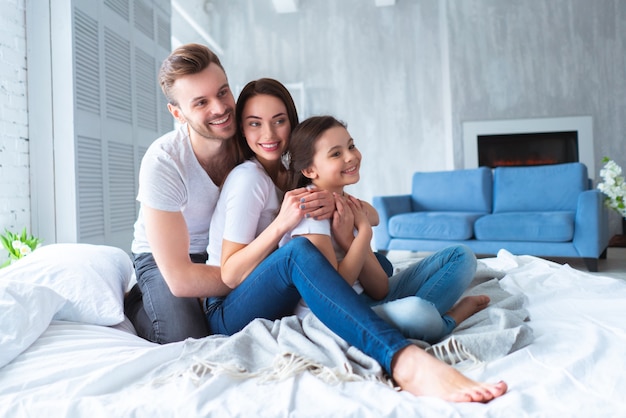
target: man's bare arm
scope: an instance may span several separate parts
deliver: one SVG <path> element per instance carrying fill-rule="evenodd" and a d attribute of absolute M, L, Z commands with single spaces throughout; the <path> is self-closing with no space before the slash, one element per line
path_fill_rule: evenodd
<path fill-rule="evenodd" d="M 178 297 L 199 297 L 222 296 L 228 294 L 231 290 L 221 281 L 220 267 L 203 264 L 193 263 L 188 254 L 190 241 L 189 234 L 182 212 L 170 212 L 158 210 L 143 206 L 147 238 L 155 260 L 172 294 Z"/>

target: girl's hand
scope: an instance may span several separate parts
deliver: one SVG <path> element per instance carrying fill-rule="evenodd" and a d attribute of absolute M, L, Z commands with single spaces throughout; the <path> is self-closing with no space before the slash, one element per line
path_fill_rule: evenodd
<path fill-rule="evenodd" d="M 361 233 L 367 233 L 372 234 L 372 227 L 370 222 L 368 218 L 368 214 L 367 207 L 362 204 L 360 200 L 355 198 L 351 196 L 346 197 L 346 202 L 348 206 L 352 211 L 354 215 L 354 227 Z"/>
<path fill-rule="evenodd" d="M 336 209 L 333 215 L 331 227 L 332 229 L 332 234 L 338 244 L 343 250 L 347 252 L 354 239 L 354 214 L 351 208 L 347 204 L 345 198 L 335 193 L 333 193 L 335 200 Z"/>
<path fill-rule="evenodd" d="M 335 201 L 331 192 L 324 190 L 318 190 L 315 186 L 311 185 L 297 190 L 301 190 L 303 189 L 307 191 L 306 195 L 301 196 L 301 208 L 304 212 L 305 216 L 318 220 L 329 219 L 332 217 L 335 210 Z"/>

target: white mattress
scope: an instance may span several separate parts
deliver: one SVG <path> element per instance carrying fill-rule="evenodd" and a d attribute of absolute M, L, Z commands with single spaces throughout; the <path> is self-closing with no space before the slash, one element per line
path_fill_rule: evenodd
<path fill-rule="evenodd" d="M 431 398 L 419 398 L 393 389 L 375 380 L 330 384 L 306 371 L 281 381 L 262 382 L 260 378 L 245 378 L 227 373 L 172 375 L 172 368 L 164 367 L 179 358 L 184 350 L 203 341 L 172 344 L 161 346 L 147 342 L 124 330 L 103 326 L 54 321 L 29 348 L 0 370 L 0 416 L 109 417 L 117 416 L 156 417 L 162 416 L 291 417 L 407 417 L 411 416 L 458 417 L 608 417 L 625 416 L 626 370 L 626 283 L 620 280 L 592 275 L 532 257 L 485 259 L 490 268 L 505 270 L 507 274 L 499 283 L 511 294 L 524 293 L 528 299 L 527 308 L 535 338 L 531 344 L 510 354 L 466 372 L 472 378 L 488 381 L 505 380 L 509 386 L 508 394 L 487 404 L 454 404 Z"/>

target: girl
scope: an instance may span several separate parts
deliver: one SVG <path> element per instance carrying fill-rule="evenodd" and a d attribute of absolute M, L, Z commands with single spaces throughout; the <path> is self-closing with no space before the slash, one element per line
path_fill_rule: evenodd
<path fill-rule="evenodd" d="M 473 278 L 476 267 L 476 260 L 471 250 L 464 246 L 452 246 L 430 256 L 388 279 L 371 250 L 372 228 L 366 217 L 373 208 L 364 206 L 360 201 L 344 192 L 344 187 L 358 182 L 361 159 L 361 155 L 344 124 L 330 116 L 319 116 L 305 120 L 293 130 L 289 148 L 290 167 L 295 174 L 294 184 L 298 187 L 313 185 L 318 189 L 332 192 L 336 197 L 337 213 L 336 218 L 343 215 L 345 228 L 331 230 L 331 221 L 325 220 L 305 219 L 283 239 L 283 243 L 295 236 L 303 236 L 309 239 L 326 257 L 348 284 L 352 285 L 366 303 L 383 319 L 400 330 L 406 337 L 434 343 L 451 333 L 457 324 L 488 305 L 490 299 L 484 295 L 466 297 L 453 307 Z M 300 315 L 306 311 L 300 307 L 296 312 Z"/>
<path fill-rule="evenodd" d="M 402 388 L 416 395 L 430 395 L 453 401 L 488 401 L 506 392 L 506 383 L 486 384 L 472 381 L 411 343 L 377 316 L 342 279 L 319 251 L 306 238 L 296 238 L 275 252 L 280 238 L 299 223 L 309 208 L 302 207 L 301 196 L 311 193 L 302 187 L 285 193 L 282 204 L 277 196 L 290 179 L 281 159 L 288 144 L 290 131 L 298 122 L 292 98 L 283 85 L 272 79 L 262 79 L 246 84 L 237 102 L 236 117 L 239 130 L 238 139 L 247 145 L 253 158 L 232 170 L 224 184 L 211 223 L 208 253 L 210 263 L 221 266 L 222 279 L 232 290 L 227 296 L 210 298 L 205 301 L 205 310 L 212 333 L 233 334 L 256 318 L 278 319 L 291 314 L 301 297 L 323 323 L 349 343 L 377 360 Z M 322 192 L 314 207 L 327 205 Z"/>

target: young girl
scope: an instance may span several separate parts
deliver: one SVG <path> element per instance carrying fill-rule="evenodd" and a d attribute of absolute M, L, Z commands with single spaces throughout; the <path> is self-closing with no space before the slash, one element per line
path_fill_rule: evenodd
<path fill-rule="evenodd" d="M 402 389 L 414 394 L 435 396 L 451 401 L 475 401 L 486 402 L 505 393 L 507 389 L 506 383 L 488 384 L 473 381 L 410 342 L 376 315 L 371 309 L 343 280 L 320 252 L 306 238 L 294 238 L 290 243 L 275 251 L 282 236 L 306 216 L 325 218 L 328 192 L 319 192 L 312 211 L 308 206 L 313 199 L 305 187 L 286 192 L 281 204 L 278 195 L 289 177 L 281 160 L 288 143 L 291 130 L 298 122 L 292 98 L 283 85 L 272 79 L 260 79 L 245 86 L 237 102 L 236 117 L 239 130 L 238 137 L 248 148 L 251 159 L 232 170 L 224 184 L 211 222 L 209 242 L 209 263 L 221 266 L 222 281 L 233 290 L 225 296 L 209 298 L 205 303 L 206 316 L 212 333 L 233 334 L 256 318 L 278 319 L 291 314 L 300 299 L 304 299 L 315 315 L 335 333 L 379 362 Z M 309 195 L 304 208 L 300 197 Z"/>
<path fill-rule="evenodd" d="M 320 116 L 307 119 L 298 125 L 292 133 L 289 149 L 290 167 L 295 174 L 294 184 L 298 187 L 313 185 L 319 190 L 331 191 L 336 197 L 337 213 L 333 221 L 325 220 L 305 219 L 282 240 L 287 243 L 290 237 L 303 236 L 309 239 L 326 257 L 348 284 L 352 286 L 380 317 L 400 330 L 406 337 L 434 343 L 451 333 L 457 324 L 488 305 L 489 298 L 483 295 L 467 297 L 455 304 L 469 284 L 475 273 L 476 261 L 472 252 L 465 246 L 452 246 L 430 256 L 388 279 L 377 260 L 371 248 L 372 228 L 367 219 L 368 214 L 373 208 L 364 206 L 360 201 L 344 192 L 344 187 L 358 182 L 362 156 L 344 124 L 330 116 Z M 304 311 L 301 305 L 296 312 L 301 316 Z M 345 227 L 341 229 L 337 227 L 340 222 Z"/>

